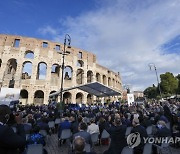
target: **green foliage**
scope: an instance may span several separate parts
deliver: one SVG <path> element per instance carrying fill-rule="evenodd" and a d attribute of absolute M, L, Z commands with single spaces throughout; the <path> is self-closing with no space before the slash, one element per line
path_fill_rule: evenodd
<path fill-rule="evenodd" d="M 174 76 L 172 73 L 168 72 L 164 73 L 166 74 L 162 74 L 160 75 L 161 81 L 160 85 L 161 87 L 162 93 L 167 94 L 176 94 L 176 91 L 178 87 L 178 79 L 175 77 Z"/>
<path fill-rule="evenodd" d="M 180 74 L 179 74 L 175 77 L 178 79 L 178 83 L 177 94 L 180 94 Z"/>
<path fill-rule="evenodd" d="M 155 99 L 157 97 L 158 93 L 157 94 L 157 89 L 154 85 L 153 87 L 149 87 L 144 90 L 144 94 L 147 98 L 151 99 L 154 98 Z"/>

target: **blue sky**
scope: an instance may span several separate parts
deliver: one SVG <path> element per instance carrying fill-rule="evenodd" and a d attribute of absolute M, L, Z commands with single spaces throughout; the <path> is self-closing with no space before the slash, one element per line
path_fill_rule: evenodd
<path fill-rule="evenodd" d="M 117 72 L 120 72 L 124 84 L 129 84 L 132 90 L 143 90 L 144 88 L 153 84 L 157 84 L 156 80 L 155 73 L 149 70 L 148 64 L 153 62 L 156 66 L 159 74 L 169 71 L 177 75 L 180 71 L 178 67 L 180 64 L 180 13 L 180 0 L 98 0 L 16 0 L 8 0 L 6 1 L 0 1 L 1 10 L 0 11 L 0 33 L 21 35 L 31 37 L 63 42 L 64 35 L 67 33 L 71 36 L 72 46 L 78 47 L 94 53 L 97 55 L 98 63 L 99 63 Z"/>

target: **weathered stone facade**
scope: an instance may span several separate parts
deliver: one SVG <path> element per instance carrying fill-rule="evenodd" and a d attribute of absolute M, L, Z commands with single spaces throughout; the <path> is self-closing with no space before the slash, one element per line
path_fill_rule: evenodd
<path fill-rule="evenodd" d="M 62 52 L 63 44 L 57 42 L 53 42 L 45 40 L 41 40 L 33 38 L 11 35 L 6 35 L 0 34 L 0 71 L 1 69 L 0 78 L 1 86 L 6 87 L 17 88 L 21 88 L 21 100 L 23 104 L 29 103 L 29 104 L 33 103 L 38 104 L 44 103 L 47 104 L 49 99 L 49 94 L 56 91 L 60 90 L 62 55 L 58 52 Z M 122 90 L 122 84 L 121 79 L 119 74 L 112 71 L 98 64 L 97 64 L 95 55 L 89 52 L 76 48 L 73 47 L 65 49 L 71 53 L 65 56 L 65 65 L 66 67 L 64 71 L 64 88 L 67 88 L 81 84 L 89 83 L 91 82 L 98 81 L 101 83 L 121 92 Z M 76 89 L 64 93 L 63 95 L 65 102 L 80 103 L 93 103 L 97 98 L 85 92 Z M 112 97 L 111 100 L 116 99 Z"/>

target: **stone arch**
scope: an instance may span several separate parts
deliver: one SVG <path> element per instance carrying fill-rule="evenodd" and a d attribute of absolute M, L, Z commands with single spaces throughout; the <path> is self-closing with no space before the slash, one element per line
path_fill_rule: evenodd
<path fill-rule="evenodd" d="M 50 100 L 57 101 L 58 99 L 58 95 L 56 95 L 48 98 L 50 98 Z M 55 93 L 57 91 L 54 90 L 49 93 L 50 94 Z"/>
<path fill-rule="evenodd" d="M 108 77 L 108 86 L 112 86 L 112 82 L 110 77 Z"/>
<path fill-rule="evenodd" d="M 112 84 L 114 88 L 115 86 L 115 79 L 113 77 Z"/>
<path fill-rule="evenodd" d="M 20 92 L 20 103 L 21 101 L 23 105 L 24 103 L 24 105 L 28 103 L 28 91 L 26 89 L 22 89 Z"/>
<path fill-rule="evenodd" d="M 101 77 L 99 73 L 96 73 L 96 80 L 97 82 L 101 82 Z"/>
<path fill-rule="evenodd" d="M 66 66 L 64 70 L 64 79 L 67 80 L 72 80 L 72 76 L 73 70 L 71 66 Z"/>
<path fill-rule="evenodd" d="M 57 85 L 59 81 L 60 71 L 60 66 L 57 64 L 53 64 L 51 68 L 51 85 L 53 86 Z"/>
<path fill-rule="evenodd" d="M 21 78 L 24 79 L 31 79 L 32 71 L 32 62 L 28 61 L 25 61 L 23 64 L 22 70 L 22 74 Z"/>
<path fill-rule="evenodd" d="M 0 67 L 1 69 L 2 60 L 0 58 Z"/>
<path fill-rule="evenodd" d="M 103 84 L 106 85 L 107 85 L 107 78 L 104 74 L 103 76 Z"/>
<path fill-rule="evenodd" d="M 35 90 L 34 97 L 34 104 L 43 104 L 44 102 L 44 92 L 41 90 L 37 90 L 36 92 Z"/>
<path fill-rule="evenodd" d="M 87 97 L 87 104 L 93 104 L 93 98 L 91 94 L 88 94 Z"/>
<path fill-rule="evenodd" d="M 82 100 L 83 102 L 83 97 L 84 97 L 82 93 L 80 92 L 76 94 L 76 103 L 78 104 L 82 104 L 83 103 Z"/>
<path fill-rule="evenodd" d="M 45 62 L 41 62 L 38 64 L 37 75 L 37 79 L 46 79 L 47 68 L 47 64 Z"/>
<path fill-rule="evenodd" d="M 72 103 L 72 94 L 69 92 L 65 92 L 63 95 L 63 99 L 65 103 L 65 104 L 69 104 Z"/>
<path fill-rule="evenodd" d="M 24 58 L 33 59 L 34 59 L 34 52 L 29 50 L 28 49 L 25 53 L 25 54 Z"/>
<path fill-rule="evenodd" d="M 80 67 L 84 67 L 84 62 L 82 60 L 78 60 L 77 62 L 77 66 Z"/>
<path fill-rule="evenodd" d="M 84 70 L 82 69 L 78 69 L 77 72 L 76 76 L 76 80 L 77 84 L 83 84 L 84 76 Z"/>
<path fill-rule="evenodd" d="M 93 79 L 93 73 L 90 69 L 87 73 L 87 83 L 91 83 Z"/>
<path fill-rule="evenodd" d="M 16 73 L 17 65 L 17 60 L 13 58 L 12 58 L 8 60 L 6 69 L 6 73 L 9 74 L 14 75 Z"/>

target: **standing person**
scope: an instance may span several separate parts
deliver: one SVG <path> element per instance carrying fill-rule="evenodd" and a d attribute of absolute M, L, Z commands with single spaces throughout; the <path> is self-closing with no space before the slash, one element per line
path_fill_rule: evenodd
<path fill-rule="evenodd" d="M 108 150 L 103 153 L 106 154 L 120 154 L 122 150 L 126 145 L 126 141 L 125 136 L 126 128 L 128 128 L 124 125 L 122 125 L 121 120 L 119 117 L 115 117 L 113 124 L 111 127 L 107 127 L 105 128 L 110 135 L 111 141 L 110 145 Z"/>
<path fill-rule="evenodd" d="M 24 147 L 25 147 L 26 143 L 25 133 L 24 128 L 22 124 L 22 120 L 20 116 L 15 116 L 15 122 L 17 123 L 16 130 L 17 128 L 17 133 L 14 132 L 12 128 L 7 125 L 8 122 L 10 117 L 11 112 L 10 108 L 6 105 L 0 105 L 0 154 L 19 154 Z"/>
<path fill-rule="evenodd" d="M 131 133 L 135 133 L 138 132 L 140 134 L 141 142 L 138 146 L 134 148 L 134 154 L 142 154 L 143 152 L 144 144 L 143 140 L 144 141 L 143 137 L 148 137 L 146 130 L 143 126 L 141 126 L 138 118 L 136 117 L 135 117 L 132 122 L 133 128 L 131 131 Z"/>

